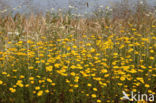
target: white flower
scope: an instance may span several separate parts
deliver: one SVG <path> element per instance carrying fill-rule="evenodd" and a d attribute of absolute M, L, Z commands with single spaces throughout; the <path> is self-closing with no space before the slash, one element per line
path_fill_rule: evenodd
<path fill-rule="evenodd" d="M 51 8 L 51 11 L 54 11 L 54 8 Z"/>
<path fill-rule="evenodd" d="M 72 9 L 75 7 L 71 5 L 67 6 Z"/>
<path fill-rule="evenodd" d="M 106 10 L 107 12 L 111 12 L 112 10 L 113 9 L 108 6 L 106 6 Z"/>
<path fill-rule="evenodd" d="M 143 1 L 138 2 L 142 5 L 143 5 Z"/>
<path fill-rule="evenodd" d="M 61 12 L 63 10 L 59 8 L 58 11 Z"/>
<path fill-rule="evenodd" d="M 106 9 L 109 10 L 111 8 L 108 6 L 106 6 Z"/>
<path fill-rule="evenodd" d="M 20 33 L 19 32 L 15 32 L 16 35 L 18 36 Z"/>
<path fill-rule="evenodd" d="M 8 35 L 12 35 L 14 33 L 12 32 L 8 32 Z"/>
<path fill-rule="evenodd" d="M 7 9 L 0 11 L 2 13 L 8 12 L 7 11 Z"/>
<path fill-rule="evenodd" d="M 61 29 L 65 29 L 65 27 L 63 26 L 60 27 Z"/>
<path fill-rule="evenodd" d="M 103 8 L 103 5 L 98 6 L 101 8 Z"/>

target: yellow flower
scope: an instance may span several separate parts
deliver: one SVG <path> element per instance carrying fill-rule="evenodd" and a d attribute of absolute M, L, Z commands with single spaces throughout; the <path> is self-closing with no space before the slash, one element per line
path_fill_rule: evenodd
<path fill-rule="evenodd" d="M 148 90 L 148 93 L 152 93 L 152 90 Z"/>
<path fill-rule="evenodd" d="M 49 78 L 47 78 L 47 81 L 51 83 L 53 81 Z"/>
<path fill-rule="evenodd" d="M 104 77 L 109 77 L 109 74 L 105 74 Z"/>
<path fill-rule="evenodd" d="M 34 88 L 36 89 L 34 90 L 39 90 L 41 88 L 38 86 Z"/>
<path fill-rule="evenodd" d="M 145 87 L 149 88 L 151 86 L 149 84 L 145 84 Z"/>
<path fill-rule="evenodd" d="M 88 82 L 87 86 L 90 87 L 93 85 L 89 83 Z"/>
<path fill-rule="evenodd" d="M 144 83 L 144 79 L 140 77 L 137 77 L 136 79 L 143 83 Z"/>
<path fill-rule="evenodd" d="M 154 60 L 154 56 L 153 58 L 151 55 L 150 60 Z"/>
<path fill-rule="evenodd" d="M 125 70 L 129 69 L 129 66 L 123 66 L 122 68 Z"/>
<path fill-rule="evenodd" d="M 34 77 L 29 77 L 29 80 L 34 80 Z"/>
<path fill-rule="evenodd" d="M 57 68 L 61 67 L 60 66 L 60 64 L 57 63 L 53 65 L 56 67 Z"/>
<path fill-rule="evenodd" d="M 3 81 L 0 80 L 0 85 L 3 84 Z"/>
<path fill-rule="evenodd" d="M 20 79 L 23 79 L 25 77 L 22 75 L 21 74 Z"/>
<path fill-rule="evenodd" d="M 119 54 L 117 53 L 113 53 L 114 56 L 117 56 Z"/>
<path fill-rule="evenodd" d="M 81 91 L 81 93 L 84 93 L 84 91 Z"/>
<path fill-rule="evenodd" d="M 34 67 L 30 66 L 28 69 L 32 70 Z"/>
<path fill-rule="evenodd" d="M 124 79 L 126 78 L 122 76 L 120 79 L 122 81 L 126 80 Z"/>
<path fill-rule="evenodd" d="M 45 93 L 49 93 L 49 92 L 48 88 L 46 91 L 45 89 Z"/>
<path fill-rule="evenodd" d="M 74 87 L 77 88 L 79 87 L 78 84 L 75 84 Z"/>
<path fill-rule="evenodd" d="M 147 102 L 143 100 L 144 101 L 139 101 L 136 103 L 147 103 Z"/>
<path fill-rule="evenodd" d="M 134 92 L 138 91 L 136 89 L 132 89 L 133 93 Z"/>
<path fill-rule="evenodd" d="M 15 88 L 18 86 L 14 85 L 12 86 Z"/>
<path fill-rule="evenodd" d="M 98 98 L 97 103 L 101 103 L 101 99 L 100 101 Z"/>
<path fill-rule="evenodd" d="M 51 72 L 53 68 L 52 66 L 48 66 L 47 68 L 46 66 L 46 72 Z"/>
<path fill-rule="evenodd" d="M 36 63 L 40 63 L 40 61 L 36 61 Z"/>
<path fill-rule="evenodd" d="M 16 72 L 18 71 L 15 69 L 11 71 Z"/>
<path fill-rule="evenodd" d="M 66 78 L 66 83 L 70 83 L 71 82 L 67 79 Z"/>
<path fill-rule="evenodd" d="M 4 75 L 8 74 L 6 72 L 2 72 L 3 76 Z"/>
<path fill-rule="evenodd" d="M 25 87 L 29 87 L 29 84 L 26 84 Z"/>
<path fill-rule="evenodd" d="M 69 89 L 69 92 L 73 92 L 73 89 Z"/>
<path fill-rule="evenodd" d="M 16 84 L 17 86 L 21 87 L 25 86 L 21 83 L 24 82 L 22 80 L 18 80 Z"/>
<path fill-rule="evenodd" d="M 42 96 L 43 95 L 43 91 L 41 89 L 37 94 L 37 96 Z"/>
<path fill-rule="evenodd" d="M 94 91 L 97 91 L 97 88 L 93 88 Z"/>
<path fill-rule="evenodd" d="M 74 82 L 78 82 L 79 80 L 79 78 L 75 77 L 75 78 Z"/>
<path fill-rule="evenodd" d="M 33 94 L 37 93 L 35 92 L 37 91 L 33 91 Z"/>
<path fill-rule="evenodd" d="M 34 84 L 34 81 L 30 81 L 31 84 Z"/>
<path fill-rule="evenodd" d="M 73 76 L 77 75 L 73 72 L 69 73 Z"/>
<path fill-rule="evenodd" d="M 45 63 L 45 60 L 41 60 L 41 63 Z"/>
<path fill-rule="evenodd" d="M 107 69 L 102 69 L 101 72 L 103 73 L 107 73 Z"/>
<path fill-rule="evenodd" d="M 154 53 L 154 50 L 150 50 L 151 53 Z"/>
<path fill-rule="evenodd" d="M 9 88 L 9 90 L 13 93 L 17 92 L 15 91 L 17 90 L 13 88 Z"/>
<path fill-rule="evenodd" d="M 52 86 L 55 86 L 55 83 L 51 83 Z"/>
<path fill-rule="evenodd" d="M 86 94 L 86 96 L 89 96 L 89 94 Z"/>
<path fill-rule="evenodd" d="M 130 69 L 132 70 L 129 72 L 133 73 L 137 73 L 138 72 L 134 69 Z"/>
<path fill-rule="evenodd" d="M 92 96 L 91 94 L 92 98 L 96 98 L 96 94 L 92 94 Z"/>

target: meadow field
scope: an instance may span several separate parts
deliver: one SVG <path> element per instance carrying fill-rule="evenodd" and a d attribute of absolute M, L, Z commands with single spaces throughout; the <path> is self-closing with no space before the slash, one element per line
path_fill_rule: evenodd
<path fill-rule="evenodd" d="M 151 94 L 155 95 L 156 91 L 156 17 L 155 13 L 151 11 L 150 13 L 142 9 L 137 8 L 136 13 L 129 13 L 128 11 L 124 11 L 124 15 L 112 17 L 106 16 L 101 16 L 97 15 L 92 17 L 76 17 L 66 13 L 59 12 L 55 14 L 48 13 L 44 16 L 41 14 L 36 15 L 32 14 L 27 17 L 21 14 L 17 14 L 14 16 L 9 15 L 0 17 L 0 103 L 149 103 L 155 103 Z M 132 91 L 137 94 L 136 99 L 138 100 L 124 100 L 123 95 L 123 90 L 129 97 Z M 144 96 L 143 101 L 138 96 L 142 94 L 146 94 L 149 96 Z"/>

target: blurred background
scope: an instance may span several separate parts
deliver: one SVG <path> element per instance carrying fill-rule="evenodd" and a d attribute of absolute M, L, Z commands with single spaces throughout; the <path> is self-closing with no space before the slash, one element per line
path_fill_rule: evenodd
<path fill-rule="evenodd" d="M 74 13 L 79 14 L 83 14 L 88 13 L 88 14 L 93 12 L 100 8 L 105 8 L 109 9 L 111 7 L 115 7 L 119 4 L 123 3 L 128 4 L 129 8 L 131 8 L 133 9 L 135 4 L 139 3 L 146 4 L 146 5 L 150 5 L 152 7 L 156 7 L 156 0 L 0 0 L 0 8 L 1 12 L 6 14 L 11 13 L 13 14 L 18 13 L 27 14 L 31 12 L 36 13 L 54 12 L 59 11 L 57 10 L 69 11 L 69 9 Z"/>

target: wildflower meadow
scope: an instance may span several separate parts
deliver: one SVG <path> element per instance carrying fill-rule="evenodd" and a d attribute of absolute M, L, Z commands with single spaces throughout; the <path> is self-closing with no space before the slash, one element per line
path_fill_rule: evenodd
<path fill-rule="evenodd" d="M 17 14 L 14 16 L 6 16 L 0 18 L 0 103 L 149 103 L 155 103 L 153 99 L 156 92 L 156 19 L 154 14 L 147 15 L 143 12 L 137 12 L 131 15 L 127 18 L 120 19 L 120 18 L 97 17 L 87 18 L 79 17 L 79 18 L 72 16 L 69 14 L 64 14 L 59 11 L 56 15 L 48 13 L 45 16 L 41 15 L 29 15 L 29 17 L 25 17 L 25 15 Z M 133 98 L 129 100 L 124 100 L 123 90 L 130 98 L 131 92 L 138 94 L 136 97 L 137 102 Z M 141 97 L 137 97 L 142 94 L 147 94 L 147 96 Z M 147 98 L 147 102 L 143 100 Z"/>

